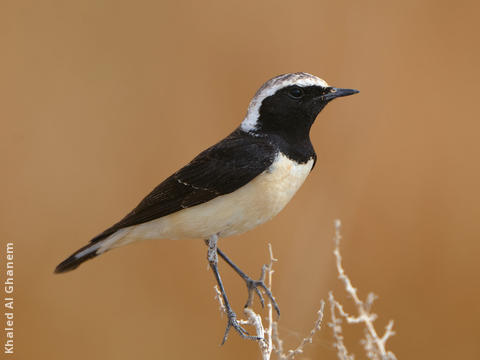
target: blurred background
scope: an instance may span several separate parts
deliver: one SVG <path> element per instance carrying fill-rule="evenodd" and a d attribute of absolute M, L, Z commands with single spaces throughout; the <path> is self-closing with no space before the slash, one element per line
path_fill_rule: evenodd
<path fill-rule="evenodd" d="M 293 200 L 276 219 L 246 234 L 221 241 L 221 248 L 247 272 L 257 277 L 262 264 L 268 261 L 268 241 L 279 261 L 275 266 L 273 291 L 281 307 L 280 331 L 287 349 L 296 346 L 313 324 L 320 302 L 332 289 L 350 313 L 355 311 L 336 276 L 333 253 L 333 219 L 342 219 L 344 266 L 363 299 L 371 290 L 379 296 L 374 307 L 379 332 L 393 318 L 397 334 L 387 345 L 401 359 L 472 359 L 480 357 L 479 216 L 480 193 L 478 84 L 479 80 L 478 3 L 471 1 L 297 1 L 246 1 L 236 4 L 223 1 L 181 2 L 167 1 L 51 1 L 3 1 L 1 16 L 0 150 L 1 164 L 0 240 L 15 245 L 15 352 L 18 359 L 259 359 L 258 346 L 232 333 L 225 346 L 219 347 L 226 322 L 214 298 L 214 278 L 207 267 L 205 246 L 201 240 L 143 242 L 110 252 L 65 275 L 52 275 L 55 265 L 131 210 L 153 187 L 205 148 L 229 134 L 242 120 L 250 99 L 263 82 L 280 73 L 306 71 L 322 77 L 332 85 L 360 89 L 359 95 L 334 101 L 320 115 L 310 134 L 318 155 L 317 166 Z M 300 359 L 336 359 L 328 315 L 322 328 Z M 239 313 L 246 298 L 245 285 L 225 264 L 220 265 L 230 299 Z M 359 340 L 364 334 L 357 325 L 344 326 L 347 347 L 360 358 L 364 358 Z"/>

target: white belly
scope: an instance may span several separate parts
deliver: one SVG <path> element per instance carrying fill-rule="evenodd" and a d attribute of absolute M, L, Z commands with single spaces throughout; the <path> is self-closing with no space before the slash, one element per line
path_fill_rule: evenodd
<path fill-rule="evenodd" d="M 111 247 L 117 247 L 136 240 L 147 239 L 162 239 L 207 238 L 214 234 L 225 237 L 242 233 L 251 229 L 271 219 L 283 209 L 306 179 L 313 165 L 313 158 L 304 164 L 298 164 L 280 153 L 270 167 L 247 184 L 232 193 L 220 196 L 206 203 L 191 207 L 149 222 L 137 225 L 121 230 L 105 240 L 105 247 L 103 251 Z"/>

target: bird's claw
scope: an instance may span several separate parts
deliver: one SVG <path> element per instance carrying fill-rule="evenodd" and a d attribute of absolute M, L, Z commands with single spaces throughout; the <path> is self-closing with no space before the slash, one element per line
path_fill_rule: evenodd
<path fill-rule="evenodd" d="M 229 332 L 232 327 L 239 333 L 241 337 L 246 339 L 258 341 L 263 339 L 262 338 L 257 336 L 252 336 L 241 326 L 236 317 L 236 316 L 235 312 L 231 311 L 231 310 L 227 312 L 228 320 L 227 326 L 225 332 L 221 345 L 222 345 L 226 342 Z"/>
<path fill-rule="evenodd" d="M 280 311 L 277 303 L 271 292 L 264 282 L 267 266 L 263 264 L 261 275 L 258 280 L 254 280 L 249 277 L 245 278 L 246 284 L 248 291 L 248 298 L 244 308 L 251 307 L 253 300 L 253 290 L 257 294 L 260 300 L 263 309 L 265 303 L 259 287 L 263 289 L 265 293 L 270 300 L 278 316 L 280 315 Z"/>

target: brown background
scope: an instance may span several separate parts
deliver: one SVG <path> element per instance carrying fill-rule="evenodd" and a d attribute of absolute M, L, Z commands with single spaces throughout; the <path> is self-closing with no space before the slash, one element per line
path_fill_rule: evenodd
<path fill-rule="evenodd" d="M 159 182 L 206 147 L 222 138 L 241 122 L 251 96 L 266 79 L 284 72 L 307 71 L 326 79 L 332 85 L 361 89 L 360 95 L 335 101 L 320 116 L 311 133 L 319 159 L 314 171 L 289 206 L 272 221 L 245 235 L 220 242 L 223 248 L 248 272 L 256 275 L 267 258 L 267 242 L 272 242 L 278 260 L 273 288 L 282 309 L 280 328 L 288 348 L 296 344 L 311 326 L 320 300 L 331 290 L 343 294 L 335 273 L 332 251 L 333 220 L 340 217 L 344 223 L 342 249 L 347 270 L 363 297 L 371 290 L 380 296 L 375 307 L 380 331 L 389 319 L 395 319 L 397 334 L 388 345 L 401 359 L 472 359 L 480 357 L 479 222 L 479 92 L 478 3 L 462 1 L 376 1 L 242 2 L 234 5 L 227 2 L 89 1 L 10 1 L 2 2 L 0 112 L 1 117 L 0 238 L 15 243 L 15 350 L 17 359 L 258 359 L 257 346 L 232 334 L 225 347 L 218 347 L 225 325 L 213 297 L 214 278 L 208 270 L 202 241 L 164 241 L 139 243 L 110 253 L 69 274 L 53 276 L 54 265 L 126 213 Z M 331 333 L 326 323 L 304 355 L 310 359 L 335 359 Z M 221 267 L 234 308 L 240 310 L 245 298 L 244 284 L 229 270 Z M 363 333 L 354 326 L 346 334 L 348 346 L 363 358 L 358 342 Z M 342 297 L 349 311 L 353 311 L 348 298 Z"/>

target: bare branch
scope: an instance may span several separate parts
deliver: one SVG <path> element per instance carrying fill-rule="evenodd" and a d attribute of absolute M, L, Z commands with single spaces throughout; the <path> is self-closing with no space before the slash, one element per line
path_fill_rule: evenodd
<path fill-rule="evenodd" d="M 321 300 L 320 308 L 317 313 L 317 318 L 314 324 L 314 326 L 310 331 L 309 335 L 302 339 L 301 343 L 297 347 L 297 348 L 293 350 L 289 350 L 286 356 L 282 353 L 283 357 L 279 355 L 280 359 L 288 359 L 286 360 L 294 359 L 296 355 L 303 353 L 304 347 L 308 344 L 313 342 L 313 337 L 315 333 L 321 329 L 322 319 L 323 321 L 325 302 Z M 278 330 L 277 333 L 278 335 Z"/>
<path fill-rule="evenodd" d="M 334 254 L 336 258 L 336 265 L 338 273 L 338 277 L 344 284 L 346 290 L 352 298 L 356 306 L 359 315 L 355 317 L 349 315 L 344 311 L 342 306 L 336 301 L 331 293 L 329 298 L 330 306 L 337 309 L 340 315 L 350 323 L 364 323 L 366 330 L 366 334 L 363 342 L 368 358 L 373 359 L 391 360 L 396 359 L 395 355 L 391 352 L 386 350 L 386 342 L 394 333 L 392 330 L 393 324 L 392 320 L 388 325 L 385 334 L 381 337 L 378 336 L 373 323 L 377 316 L 369 311 L 375 299 L 375 294 L 369 294 L 365 302 L 358 297 L 357 290 L 353 285 L 351 281 L 344 271 L 342 264 L 342 259 L 339 248 L 341 237 L 340 231 L 341 223 L 338 219 L 335 222 L 335 235 L 334 239 L 335 245 Z M 332 313 L 335 312 L 333 308 Z M 334 335 L 335 338 L 335 330 Z"/>
<path fill-rule="evenodd" d="M 214 299 L 218 301 L 219 305 L 219 309 L 221 313 L 222 314 L 226 313 L 226 310 L 221 293 L 216 284 L 214 287 L 215 292 L 215 296 Z"/>
<path fill-rule="evenodd" d="M 340 360 L 353 360 L 354 356 L 347 351 L 342 332 L 342 319 L 351 324 L 363 324 L 365 328 L 365 338 L 361 340 L 368 359 L 377 360 L 396 360 L 395 354 L 386 350 L 386 344 L 388 339 L 395 334 L 393 330 L 393 321 L 388 322 L 383 336 L 379 337 L 373 325 L 377 315 L 371 312 L 372 305 L 376 298 L 375 294 L 369 293 L 364 302 L 360 299 L 356 289 L 343 269 L 341 253 L 339 248 L 341 237 L 340 231 L 341 225 L 340 220 L 335 220 L 335 245 L 334 252 L 338 277 L 343 283 L 346 291 L 352 298 L 357 310 L 357 315 L 351 315 L 345 311 L 342 304 L 336 300 L 331 291 L 328 298 L 331 320 L 328 325 L 332 328 L 333 336 L 335 340 L 334 345 L 337 350 L 337 355 Z M 258 343 L 263 360 L 270 360 L 273 350 L 279 360 L 293 360 L 297 355 L 302 354 L 306 345 L 313 342 L 313 337 L 321 328 L 324 315 L 325 301 L 321 301 L 316 321 L 310 332 L 300 343 L 296 348 L 285 352 L 283 342 L 279 334 L 278 323 L 273 320 L 273 305 L 270 296 L 267 303 L 267 328 L 263 326 L 261 316 L 248 307 L 243 310 L 247 320 L 238 320 L 242 324 L 247 324 L 254 327 L 257 335 L 260 339 Z M 267 275 L 266 287 L 270 292 L 272 287 L 273 264 L 278 260 L 274 258 L 271 244 L 269 244 L 270 263 L 261 270 Z M 226 311 L 219 289 L 215 286 L 215 298 L 219 302 L 219 306 L 222 313 Z"/>
<path fill-rule="evenodd" d="M 343 341 L 344 339 L 342 333 L 342 329 L 341 325 L 342 321 L 341 318 L 336 317 L 335 309 L 339 309 L 339 304 L 335 299 L 332 292 L 329 292 L 329 298 L 331 321 L 329 325 L 332 329 L 333 334 L 335 341 L 334 346 L 337 350 L 337 355 L 340 360 L 352 360 L 354 359 L 353 355 L 350 355 Z M 341 311 L 340 314 L 343 316 Z"/>

